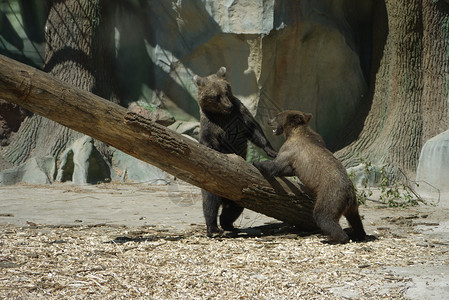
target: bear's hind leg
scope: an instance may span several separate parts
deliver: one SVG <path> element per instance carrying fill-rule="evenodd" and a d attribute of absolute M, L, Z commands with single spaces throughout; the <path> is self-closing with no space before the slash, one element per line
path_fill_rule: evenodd
<path fill-rule="evenodd" d="M 223 201 L 222 212 L 220 216 L 220 224 L 223 230 L 230 231 L 236 230 L 235 229 L 233 225 L 233 224 L 238 218 L 241 214 L 244 208 L 240 206 L 234 202 L 228 199 L 223 198 Z"/>
<path fill-rule="evenodd" d="M 217 219 L 219 208 L 222 203 L 222 197 L 216 195 L 212 193 L 202 190 L 203 205 L 203 212 L 207 228 L 207 236 L 211 236 L 216 233 L 221 233 L 222 231 L 218 228 Z"/>
<path fill-rule="evenodd" d="M 314 219 L 319 228 L 326 234 L 330 237 L 330 243 L 345 243 L 349 242 L 349 238 L 342 228 L 339 223 L 339 216 L 337 217 L 322 210 L 315 208 L 313 213 Z"/>
<path fill-rule="evenodd" d="M 352 232 L 350 235 L 351 239 L 355 241 L 361 241 L 366 237 L 366 233 L 363 226 L 358 210 L 358 206 L 351 206 L 345 216 L 348 222 L 352 228 Z"/>

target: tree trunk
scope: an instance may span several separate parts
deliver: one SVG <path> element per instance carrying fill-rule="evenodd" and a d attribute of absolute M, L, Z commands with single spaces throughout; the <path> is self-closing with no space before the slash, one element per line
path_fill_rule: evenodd
<path fill-rule="evenodd" d="M 55 77 L 79 88 L 90 91 L 107 99 L 111 98 L 112 93 L 111 88 L 112 84 L 110 79 L 112 62 L 115 49 L 113 24 L 107 20 L 106 6 L 99 0 L 68 0 L 66 1 L 54 1 L 47 20 L 45 33 L 47 44 L 44 70 Z M 63 151 L 82 135 L 39 115 L 33 115 L 25 120 L 12 142 L 3 154 L 6 159 L 16 165 L 23 163 L 31 157 L 37 157 L 50 156 L 58 158 Z M 106 155 L 106 147 L 97 142 L 96 146 Z"/>
<path fill-rule="evenodd" d="M 392 175 L 397 177 L 400 169 L 408 175 L 413 174 L 416 170 L 421 148 L 426 140 L 448 128 L 448 102 L 447 73 L 449 56 L 447 52 L 447 46 L 449 42 L 448 28 L 449 22 L 446 5 L 441 1 L 437 2 L 430 0 L 412 0 L 408 1 L 392 0 L 385 1 L 388 23 L 388 34 L 379 68 L 376 77 L 372 105 L 359 136 L 352 144 L 335 154 L 348 166 L 356 165 L 362 158 L 378 165 L 389 165 L 392 169 Z"/>
<path fill-rule="evenodd" d="M 442 1 L 436 2 L 431 0 L 427 0 L 422 3 L 423 19 L 423 56 L 422 60 L 423 80 L 422 103 L 421 103 L 423 114 L 423 129 L 421 142 L 421 146 L 429 139 L 446 130 L 449 128 L 449 47 L 449 4 Z"/>
<path fill-rule="evenodd" d="M 264 178 L 257 169 L 236 155 L 226 155 L 215 151 L 170 130 L 150 120 L 131 112 L 116 104 L 57 80 L 47 74 L 2 56 L 0 56 L 0 93 L 5 100 L 16 103 L 34 112 L 80 132 L 87 134 L 142 160 L 152 164 L 181 179 L 211 192 L 230 199 L 247 208 L 307 229 L 316 228 L 312 215 L 314 200 L 305 194 L 301 186 L 284 178 Z"/>

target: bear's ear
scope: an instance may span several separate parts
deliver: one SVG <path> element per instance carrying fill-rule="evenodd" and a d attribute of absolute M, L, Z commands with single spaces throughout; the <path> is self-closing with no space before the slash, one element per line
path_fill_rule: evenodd
<path fill-rule="evenodd" d="M 304 124 L 305 119 L 304 121 L 303 115 L 294 113 L 296 114 L 285 114 L 282 119 L 283 119 L 283 122 L 282 122 L 284 125 L 289 124 L 287 125 L 297 126 L 303 124 Z"/>
<path fill-rule="evenodd" d="M 303 117 L 304 119 L 304 123 L 307 124 L 311 121 L 312 117 L 312 114 L 308 113 L 304 113 Z"/>
<path fill-rule="evenodd" d="M 197 87 L 204 86 L 205 82 L 205 79 L 197 75 L 196 74 L 193 78 L 193 80 L 197 86 Z"/>
<path fill-rule="evenodd" d="M 312 115 L 313 114 L 300 112 L 298 111 L 299 112 L 294 112 L 287 115 L 285 121 L 286 124 L 290 124 L 296 126 L 303 125 L 307 125 L 310 121 L 312 117 Z"/>
<path fill-rule="evenodd" d="M 216 77 L 225 78 L 226 74 L 226 70 L 227 71 L 225 67 L 223 65 L 217 72 L 216 75 L 218 76 Z"/>

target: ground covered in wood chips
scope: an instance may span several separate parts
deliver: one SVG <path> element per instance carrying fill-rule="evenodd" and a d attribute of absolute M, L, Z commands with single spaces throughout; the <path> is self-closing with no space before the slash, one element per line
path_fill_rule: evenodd
<path fill-rule="evenodd" d="M 0 223 L 0 298 L 46 299 L 53 298 L 75 299 L 96 298 L 193 299 L 429 299 L 444 299 L 449 293 L 449 238 L 446 206 L 423 206 L 408 209 L 388 208 L 373 202 L 361 208 L 366 230 L 370 236 L 364 242 L 341 245 L 326 244 L 323 235 L 300 233 L 285 225 L 268 220 L 266 225 L 260 224 L 237 234 L 207 239 L 203 223 L 164 227 L 160 224 L 123 224 L 83 222 L 82 217 L 58 225 L 49 219 L 48 224 L 31 222 L 23 224 L 13 221 L 19 210 L 4 203 L 25 194 L 56 191 L 52 197 L 85 196 L 92 200 L 99 195 L 98 188 L 46 187 L 15 186 L 15 195 L 11 195 L 12 187 L 0 187 Z M 155 193 L 160 192 L 160 199 L 154 205 L 158 210 L 146 212 L 147 217 L 164 214 L 162 202 L 165 187 L 154 187 Z M 146 191 L 147 201 L 152 201 L 151 187 L 132 186 L 125 188 L 124 198 L 133 190 L 140 189 Z M 117 194 L 118 186 L 101 187 L 104 197 Z M 195 217 L 202 206 L 195 204 L 180 207 L 187 217 L 189 210 L 195 210 Z M 172 193 L 165 203 L 171 206 L 174 202 Z M 188 190 L 188 194 L 199 197 L 199 193 Z M 41 202 L 53 203 L 53 198 Z"/>

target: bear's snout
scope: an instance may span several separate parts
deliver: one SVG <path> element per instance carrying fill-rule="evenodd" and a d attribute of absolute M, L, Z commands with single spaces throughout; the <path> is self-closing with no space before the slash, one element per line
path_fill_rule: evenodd
<path fill-rule="evenodd" d="M 278 125 L 277 119 L 276 117 L 271 119 L 267 122 L 267 126 L 268 125 L 271 127 L 277 127 Z"/>
<path fill-rule="evenodd" d="M 224 103 L 222 103 L 223 107 L 226 112 L 230 112 L 232 110 L 233 106 L 232 102 L 228 101 Z"/>

